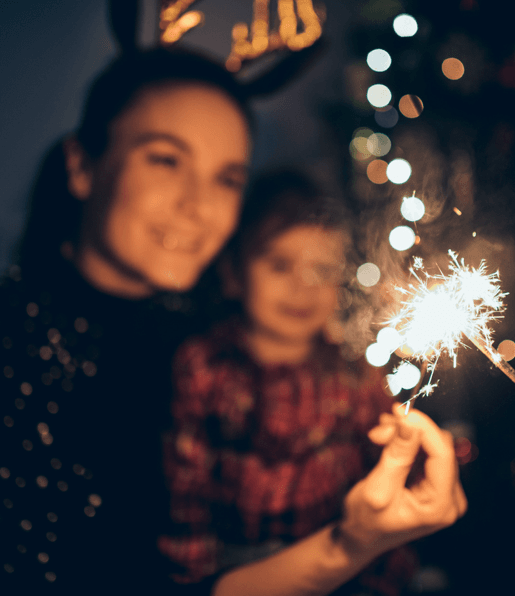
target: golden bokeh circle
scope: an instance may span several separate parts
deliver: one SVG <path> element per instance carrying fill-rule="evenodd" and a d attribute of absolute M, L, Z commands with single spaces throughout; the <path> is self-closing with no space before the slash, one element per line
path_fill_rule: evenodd
<path fill-rule="evenodd" d="M 457 80 L 461 78 L 465 71 L 464 65 L 459 59 L 455 58 L 448 58 L 443 61 L 442 66 L 442 71 L 445 76 L 449 79 L 453 80 Z"/>
<path fill-rule="evenodd" d="M 410 118 L 417 118 L 422 112 L 424 108 L 423 102 L 419 97 L 415 95 L 407 94 L 402 97 L 399 102 L 399 110 L 405 117 Z"/>
<path fill-rule="evenodd" d="M 506 361 L 512 360 L 515 356 L 515 342 L 511 340 L 504 340 L 498 346 L 497 350 Z"/>
<path fill-rule="evenodd" d="M 386 172 L 388 164 L 383 160 L 377 159 L 370 162 L 367 167 L 367 176 L 372 183 L 379 184 L 387 183 L 388 179 Z"/>

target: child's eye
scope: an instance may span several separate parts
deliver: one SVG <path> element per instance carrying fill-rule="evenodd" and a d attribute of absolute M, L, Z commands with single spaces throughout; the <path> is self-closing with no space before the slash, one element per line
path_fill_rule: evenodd
<path fill-rule="evenodd" d="M 147 158 L 150 163 L 154 165 L 159 165 L 174 168 L 179 164 L 178 158 L 172 155 L 166 154 L 162 154 L 150 153 Z"/>
<path fill-rule="evenodd" d="M 315 266 L 315 272 L 319 279 L 323 283 L 338 283 L 341 281 L 342 271 L 342 267 L 338 265 L 330 264 L 319 264 Z"/>
<path fill-rule="evenodd" d="M 291 268 L 289 261 L 280 258 L 270 259 L 270 266 L 271 270 L 277 273 L 284 273 L 288 272 Z"/>

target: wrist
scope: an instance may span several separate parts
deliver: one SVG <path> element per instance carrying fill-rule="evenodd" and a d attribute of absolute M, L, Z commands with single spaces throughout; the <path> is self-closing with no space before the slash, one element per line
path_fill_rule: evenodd
<path fill-rule="evenodd" d="M 348 557 L 355 562 L 367 563 L 372 560 L 377 556 L 375 545 L 373 540 L 364 540 L 358 537 L 357 533 L 352 532 L 345 520 L 340 520 L 332 527 L 330 535 L 333 543 L 345 551 Z"/>

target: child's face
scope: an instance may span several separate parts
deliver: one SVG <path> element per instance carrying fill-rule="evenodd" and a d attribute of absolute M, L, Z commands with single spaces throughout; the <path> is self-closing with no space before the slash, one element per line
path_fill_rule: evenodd
<path fill-rule="evenodd" d="M 246 311 L 254 330 L 264 332 L 282 342 L 310 342 L 323 327 L 337 305 L 337 291 L 343 268 L 343 232 L 325 229 L 317 226 L 301 225 L 292 228 L 279 235 L 270 242 L 263 253 L 250 261 L 247 268 L 245 300 Z"/>

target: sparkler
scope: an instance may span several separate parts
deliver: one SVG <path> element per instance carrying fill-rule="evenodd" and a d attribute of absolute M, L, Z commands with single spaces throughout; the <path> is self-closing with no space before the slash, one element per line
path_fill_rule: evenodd
<path fill-rule="evenodd" d="M 399 313 L 389 321 L 389 325 L 399 332 L 399 345 L 406 345 L 412 352 L 410 358 L 422 361 L 430 373 L 429 381 L 424 387 L 420 388 L 421 383 L 413 390 L 411 396 L 405 403 L 407 413 L 412 402 L 420 395 L 429 395 L 437 385 L 432 382 L 435 367 L 441 355 L 447 353 L 453 360 L 456 367 L 457 351 L 464 335 L 497 367 L 515 383 L 515 371 L 492 346 L 491 330 L 489 324 L 494 320 L 502 317 L 505 309 L 503 299 L 507 294 L 501 292 L 499 276 L 498 272 L 487 274 L 486 261 L 482 260 L 478 269 L 465 265 L 464 260 L 458 260 L 457 254 L 449 250 L 451 260 L 449 266 L 451 273 L 446 275 L 441 272 L 436 275 L 431 275 L 424 271 L 422 259 L 417 256 L 410 271 L 417 281 L 406 288 L 397 288 L 406 298 Z"/>

